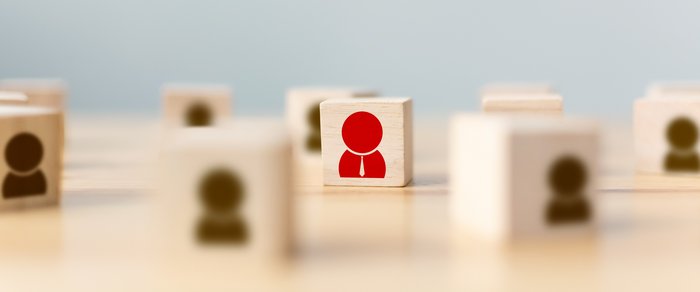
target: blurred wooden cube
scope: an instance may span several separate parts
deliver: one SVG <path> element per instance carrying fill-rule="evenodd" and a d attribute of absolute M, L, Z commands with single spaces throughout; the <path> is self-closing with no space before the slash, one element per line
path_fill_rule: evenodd
<path fill-rule="evenodd" d="M 29 100 L 26 94 L 16 91 L 0 91 L 0 105 L 27 105 Z"/>
<path fill-rule="evenodd" d="M 229 249 L 233 254 L 255 262 L 261 261 L 267 263 L 283 260 L 289 256 L 292 243 L 292 191 L 290 182 L 291 156 L 291 143 L 282 124 L 256 121 L 237 120 L 215 128 L 193 128 L 181 129 L 161 155 L 159 197 L 165 202 L 164 223 L 171 231 L 176 242 L 167 243 L 177 248 L 184 247 L 205 249 L 211 247 Z"/>
<path fill-rule="evenodd" d="M 595 230 L 596 218 L 598 159 L 598 129 L 596 124 L 585 120 L 540 116 L 519 116 L 458 114 L 451 120 L 449 152 L 450 162 L 449 176 L 451 193 L 450 204 L 453 221 L 458 228 L 489 240 L 509 240 L 565 237 L 590 234 Z"/>
<path fill-rule="evenodd" d="M 496 112 L 505 113 L 530 113 L 553 114 L 561 114 L 563 111 L 563 104 L 562 97 L 557 94 L 530 94 L 518 95 L 515 94 L 511 95 L 486 95 L 481 99 L 482 111 L 490 113 Z"/>
<path fill-rule="evenodd" d="M 292 139 L 295 165 L 296 183 L 306 185 L 322 185 L 323 169 L 321 155 L 320 103 L 329 99 L 364 97 L 372 97 L 378 94 L 372 90 L 335 87 L 323 88 L 313 88 L 293 88 L 287 91 L 286 106 L 286 117 L 287 123 Z"/>
<path fill-rule="evenodd" d="M 67 97 L 67 86 L 61 79 L 5 79 L 0 81 L 0 91 L 14 91 L 23 93 L 28 97 L 26 105 L 34 106 L 47 107 L 61 111 L 65 111 L 65 105 Z"/>
<path fill-rule="evenodd" d="M 216 126 L 223 122 L 231 116 L 232 90 L 230 87 L 223 85 L 206 85 L 166 84 L 162 90 L 162 97 L 164 116 L 164 123 L 167 128 Z"/>
<path fill-rule="evenodd" d="M 0 164 L 0 173 L 2 177 L 2 196 L 0 200 L 0 210 L 19 209 L 36 206 L 55 205 L 59 203 L 61 195 L 63 142 L 63 116 L 61 112 L 55 109 L 40 107 L 18 106 L 0 106 L 0 142 L 3 148 L 5 162 Z"/>
<path fill-rule="evenodd" d="M 695 97 L 673 96 L 666 96 L 662 97 L 649 97 L 636 100 L 634 106 L 634 135 L 636 166 L 637 171 L 647 173 L 667 173 L 698 174 L 700 170 L 700 158 L 698 154 L 697 140 L 698 136 L 698 123 L 700 119 L 700 96 Z"/>
<path fill-rule="evenodd" d="M 658 82 L 654 83 L 648 87 L 646 95 L 648 97 L 663 97 L 667 96 L 676 97 L 690 97 L 694 96 L 696 97 L 700 97 L 700 81 L 672 81 L 668 82 Z"/>
<path fill-rule="evenodd" d="M 543 83 L 529 83 L 525 82 L 517 83 L 508 83 L 504 82 L 502 83 L 493 83 L 487 84 L 482 87 L 480 91 L 480 96 L 495 95 L 528 95 L 532 94 L 536 95 L 543 94 L 556 94 L 557 92 L 551 84 Z"/>
<path fill-rule="evenodd" d="M 412 180 L 413 172 L 413 151 L 412 102 L 411 98 L 361 98 L 356 99 L 338 99 L 328 100 L 321 103 L 321 119 L 322 153 L 324 168 L 324 185 L 359 186 L 404 186 Z"/>
<path fill-rule="evenodd" d="M 523 113 L 561 114 L 563 110 L 563 103 L 561 95 L 558 94 L 551 85 L 542 83 L 496 83 L 485 85 L 480 92 L 482 112 Z"/>

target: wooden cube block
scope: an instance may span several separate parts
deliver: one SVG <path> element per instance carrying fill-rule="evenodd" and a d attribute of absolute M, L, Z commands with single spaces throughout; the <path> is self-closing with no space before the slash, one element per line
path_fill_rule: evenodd
<path fill-rule="evenodd" d="M 563 112 L 563 104 L 561 95 L 548 93 L 546 94 L 516 94 L 508 95 L 504 94 L 492 95 L 487 95 L 483 96 L 481 102 L 483 112 L 520 113 L 560 114 Z"/>
<path fill-rule="evenodd" d="M 687 96 L 685 97 L 694 96 L 700 96 L 700 81 L 676 81 L 674 82 L 658 82 L 651 85 L 647 90 L 647 97 L 656 97 L 673 96 L 678 97 Z"/>
<path fill-rule="evenodd" d="M 329 99 L 343 98 L 366 97 L 376 96 L 376 92 L 371 90 L 344 88 L 294 88 L 287 91 L 286 108 L 286 115 L 287 125 L 291 134 L 293 145 L 294 160 L 297 165 L 294 173 L 297 174 L 296 180 L 298 184 L 322 185 L 323 170 L 321 152 L 320 103 Z"/>
<path fill-rule="evenodd" d="M 28 101 L 28 98 L 26 94 L 20 92 L 14 91 L 0 91 L 0 105 L 27 105 Z"/>
<path fill-rule="evenodd" d="M 172 84 L 163 86 L 162 93 L 165 128 L 218 126 L 231 116 L 232 90 L 230 87 L 223 85 L 184 85 Z"/>
<path fill-rule="evenodd" d="M 527 95 L 532 94 L 536 95 L 545 94 L 556 94 L 556 90 L 554 89 L 552 85 L 544 83 L 491 83 L 493 84 L 488 84 L 482 87 L 480 94 L 481 96 L 494 95 Z"/>
<path fill-rule="evenodd" d="M 67 87 L 63 81 L 58 79 L 5 79 L 0 81 L 0 90 L 5 91 L 14 91 L 24 93 L 28 98 L 27 105 L 45 107 L 56 109 L 61 111 L 65 111 L 65 104 L 67 97 Z"/>
<path fill-rule="evenodd" d="M 700 122 L 700 97 L 676 97 L 666 96 L 662 98 L 649 97 L 638 99 L 634 105 L 634 136 L 636 164 L 637 171 L 648 173 L 663 173 L 700 174 L 700 159 L 697 142 L 698 132 L 698 122 Z"/>
<path fill-rule="evenodd" d="M 554 89 L 551 85 L 542 83 L 495 83 L 484 86 L 481 91 L 481 106 L 483 112 L 523 113 L 532 113 L 561 114 L 563 110 L 563 105 L 562 98 Z"/>
<path fill-rule="evenodd" d="M 291 243 L 291 214 L 292 194 L 290 183 L 291 143 L 281 123 L 271 124 L 257 121 L 237 120 L 219 127 L 181 129 L 161 157 L 160 199 L 165 201 L 164 224 L 168 227 L 175 242 L 167 242 L 168 246 L 184 249 L 216 247 L 224 248 L 246 260 L 269 262 L 286 258 L 290 251 Z"/>
<path fill-rule="evenodd" d="M 322 153 L 324 172 L 324 185 L 365 186 L 404 186 L 410 182 L 413 175 L 412 100 L 408 98 L 363 98 L 361 99 L 340 99 L 328 100 L 321 103 L 321 119 Z"/>
<path fill-rule="evenodd" d="M 594 122 L 564 118 L 537 116 L 470 115 L 460 114 L 452 118 L 450 132 L 450 204 L 452 216 L 455 225 L 485 239 L 498 240 L 534 239 L 591 234 L 596 224 L 596 181 L 598 162 L 598 129 Z"/>
<path fill-rule="evenodd" d="M 60 201 L 62 172 L 63 136 L 63 115 L 58 110 L 39 107 L 17 106 L 0 106 L 0 142 L 3 146 L 4 162 L 0 164 L 0 174 L 2 174 L 2 195 L 0 199 L 0 210 L 25 208 L 34 206 L 55 205 Z"/>

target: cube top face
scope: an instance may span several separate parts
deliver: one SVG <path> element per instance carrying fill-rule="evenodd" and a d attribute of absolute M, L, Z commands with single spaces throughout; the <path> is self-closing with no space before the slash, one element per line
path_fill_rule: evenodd
<path fill-rule="evenodd" d="M 413 147 L 412 142 L 412 100 L 408 98 L 362 98 L 358 99 L 340 99 L 328 100 L 321 103 L 321 119 L 322 153 L 324 172 L 324 185 L 367 186 L 405 186 L 412 178 L 413 173 L 412 164 Z"/>
<path fill-rule="evenodd" d="M 320 161 L 321 157 L 321 139 L 320 116 L 320 103 L 326 100 L 342 98 L 371 97 L 376 95 L 376 92 L 372 90 L 345 88 L 330 88 L 295 88 L 288 90 L 287 94 L 286 117 L 288 126 L 292 134 L 295 158 L 304 162 L 309 160 Z"/>
<path fill-rule="evenodd" d="M 15 91 L 0 91 L 0 104 L 21 105 L 26 105 L 28 101 L 28 99 L 27 95 L 21 92 Z"/>
<path fill-rule="evenodd" d="M 583 119 L 540 116 L 476 115 L 463 114 L 454 117 L 451 124 L 450 163 L 451 204 L 453 218 L 462 226 L 466 226 L 477 234 L 492 239 L 513 239 L 546 238 L 574 235 L 589 235 L 596 225 L 596 181 L 599 132 L 597 123 Z"/>
<path fill-rule="evenodd" d="M 697 142 L 698 130 L 698 123 L 700 123 L 700 97 L 671 97 L 655 98 L 641 98 L 635 102 L 634 119 L 634 129 L 636 168 L 638 172 L 655 173 L 681 174 L 700 175 L 700 161 Z"/>
<path fill-rule="evenodd" d="M 544 83 L 496 83 L 492 84 L 488 84 L 482 87 L 480 94 L 481 96 L 494 95 L 517 95 L 536 94 L 534 95 L 543 94 L 556 94 L 556 92 L 552 85 Z"/>
<path fill-rule="evenodd" d="M 67 87 L 63 81 L 59 79 L 6 79 L 0 81 L 0 90 L 5 91 L 15 91 L 24 93 L 27 97 L 26 105 L 50 107 L 59 110 L 63 110 L 67 92 Z"/>
<path fill-rule="evenodd" d="M 199 127 L 216 126 L 229 117 L 231 113 L 231 107 L 232 91 L 229 86 L 219 85 L 166 85 L 162 91 L 165 116 L 165 125 L 171 127 Z"/>
<path fill-rule="evenodd" d="M 563 105 L 562 96 L 555 94 L 546 93 L 544 94 L 510 94 L 486 95 L 482 97 L 482 110 L 485 112 L 542 112 L 561 113 L 563 110 Z"/>
<path fill-rule="evenodd" d="M 2 176 L 2 195 L 0 199 L 0 209 L 19 209 L 28 207 L 57 204 L 60 200 L 62 164 L 63 132 L 63 125 L 62 114 L 55 110 L 44 108 L 3 106 L 0 109 L 0 142 L 3 146 L 4 159 L 0 166 L 0 172 Z"/>
<path fill-rule="evenodd" d="M 230 248 L 231 252 L 245 257 L 273 259 L 283 256 L 289 248 L 291 190 L 289 180 L 291 148 L 289 140 L 283 133 L 284 128 L 280 126 L 278 131 L 266 127 L 258 128 L 213 129 L 185 130 L 176 140 L 163 157 L 161 188 L 162 198 L 167 201 L 166 223 L 181 241 L 175 246 L 190 247 L 213 247 Z"/>
<path fill-rule="evenodd" d="M 5 90 L 25 92 L 28 95 L 43 95 L 62 96 L 66 94 L 67 88 L 66 83 L 59 79 L 5 79 L 0 81 L 0 89 Z"/>

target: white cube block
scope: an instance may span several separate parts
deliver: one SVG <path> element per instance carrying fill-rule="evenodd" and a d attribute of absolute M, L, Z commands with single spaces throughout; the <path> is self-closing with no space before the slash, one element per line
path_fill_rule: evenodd
<path fill-rule="evenodd" d="M 340 99 L 328 100 L 321 103 L 321 118 L 322 152 L 324 171 L 323 177 L 325 185 L 362 186 L 404 186 L 410 182 L 413 175 L 412 100 L 408 98 L 363 98 L 361 99 Z"/>
<path fill-rule="evenodd" d="M 28 98 L 26 105 L 52 108 L 60 111 L 64 111 L 67 97 L 67 86 L 62 80 L 56 79 L 5 79 L 0 81 L 0 91 L 15 91 L 24 93 Z"/>
<path fill-rule="evenodd" d="M 224 85 L 203 85 L 170 84 L 164 86 L 162 90 L 162 97 L 165 128 L 194 127 L 218 126 L 231 116 L 232 93 L 232 89 Z"/>
<path fill-rule="evenodd" d="M 323 169 L 321 155 L 320 103 L 329 99 L 364 97 L 371 97 L 376 96 L 376 92 L 372 90 L 348 88 L 321 88 L 311 87 L 309 88 L 294 88 L 287 91 L 286 106 L 286 121 L 292 138 L 295 166 L 296 183 L 304 185 L 322 185 Z"/>
<path fill-rule="evenodd" d="M 453 220 L 458 227 L 480 237 L 493 240 L 564 237 L 579 235 L 588 235 L 596 228 L 596 180 L 598 165 L 598 129 L 595 123 L 583 120 L 538 116 L 517 116 L 460 114 L 452 118 L 450 132 L 450 205 Z"/>
<path fill-rule="evenodd" d="M 0 163 L 0 175 L 2 175 L 2 196 L 0 196 L 0 210 L 17 209 L 36 206 L 55 205 L 59 203 L 61 195 L 63 140 L 63 116 L 61 112 L 55 109 L 24 106 L 0 106 L 0 144 L 3 148 L 3 163 Z"/>
<path fill-rule="evenodd" d="M 165 202 L 164 223 L 172 233 L 168 238 L 174 240 L 166 245 L 184 249 L 213 247 L 227 249 L 244 259 L 267 262 L 281 260 L 287 257 L 291 250 L 291 218 L 292 192 L 290 182 L 291 144 L 282 123 L 272 124 L 260 121 L 236 120 L 220 127 L 180 129 L 161 157 L 159 198 Z"/>
<path fill-rule="evenodd" d="M 698 174 L 700 170 L 700 159 L 698 153 L 698 122 L 700 122 L 700 97 L 678 97 L 666 96 L 662 98 L 651 97 L 638 99 L 634 106 L 634 127 L 636 166 L 637 171 L 648 173 L 671 173 Z"/>

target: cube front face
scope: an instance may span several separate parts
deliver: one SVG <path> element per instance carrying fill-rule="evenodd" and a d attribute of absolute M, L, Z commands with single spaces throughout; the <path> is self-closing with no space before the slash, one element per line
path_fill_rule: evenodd
<path fill-rule="evenodd" d="M 367 186 L 405 186 L 412 178 L 412 157 L 413 153 L 412 136 L 412 103 L 410 98 L 379 98 L 375 99 L 331 100 L 321 103 L 321 119 L 322 153 L 324 169 L 324 185 Z"/>
<path fill-rule="evenodd" d="M 21 116 L 0 117 L 0 142 L 3 146 L 4 159 L 0 166 L 0 173 L 2 173 L 2 195 L 0 199 L 0 209 L 17 209 L 35 206 L 54 205 L 60 201 L 62 172 L 63 125 L 62 115 L 58 113 Z"/>
<path fill-rule="evenodd" d="M 700 98 L 684 98 L 656 97 L 654 98 L 643 98 L 635 101 L 634 127 L 636 166 L 637 171 L 648 173 L 665 173 L 700 174 L 700 157 L 698 153 L 697 139 L 698 135 L 698 126 L 700 122 Z"/>
<path fill-rule="evenodd" d="M 225 93 L 211 94 L 213 93 L 191 94 L 187 94 L 165 93 L 164 98 L 165 123 L 169 127 L 198 127 L 215 126 L 220 125 L 222 121 L 230 116 L 231 112 L 231 95 Z"/>
<path fill-rule="evenodd" d="M 593 232 L 597 219 L 596 209 L 597 199 L 596 189 L 598 168 L 597 159 L 598 136 L 593 130 L 588 132 L 560 133 L 516 133 L 512 135 L 509 149 L 510 164 L 508 178 L 510 179 L 509 202 L 507 207 L 510 211 L 509 236 L 513 238 L 542 237 L 575 234 L 587 234 Z"/>
<path fill-rule="evenodd" d="M 291 191 L 289 178 L 291 146 L 287 143 L 282 145 L 251 147 L 240 147 L 228 144 L 184 148 L 169 152 L 162 165 L 162 199 L 167 201 L 165 223 L 181 242 L 167 245 L 190 247 L 219 247 L 228 248 L 246 258 L 269 260 L 275 261 L 286 256 L 290 250 L 291 240 Z"/>

